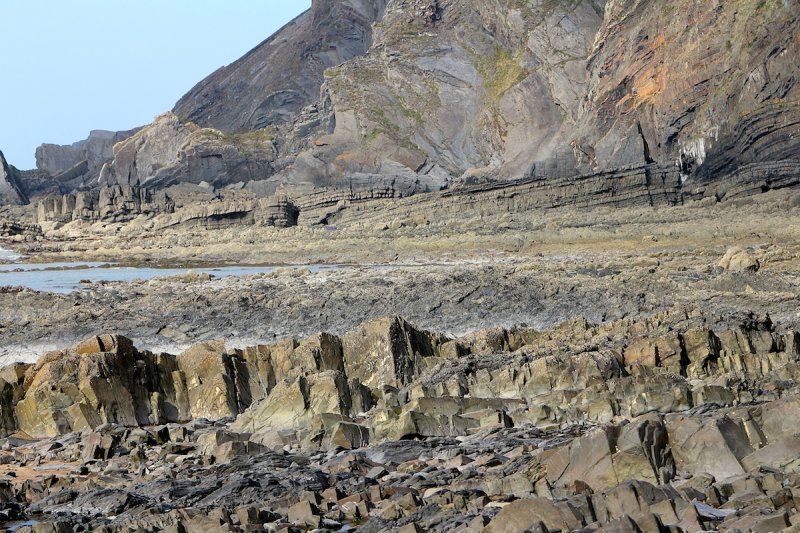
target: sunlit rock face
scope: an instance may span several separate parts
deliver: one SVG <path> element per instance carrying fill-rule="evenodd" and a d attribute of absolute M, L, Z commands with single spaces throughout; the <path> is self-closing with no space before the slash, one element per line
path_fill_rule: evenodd
<path fill-rule="evenodd" d="M 480 183 L 532 178 L 557 182 L 580 176 L 637 172 L 644 186 L 663 181 L 684 190 L 729 197 L 798 184 L 800 109 L 797 104 L 798 4 L 781 0 L 695 3 L 684 0 L 631 0 L 558 2 L 503 0 L 316 0 L 308 10 L 237 61 L 208 76 L 178 102 L 173 110 L 113 146 L 113 161 L 94 167 L 89 159 L 61 173 L 60 188 L 121 184 L 165 188 L 184 183 L 248 190 L 258 196 L 346 193 L 347 198 L 396 197 Z M 42 165 L 62 167 L 75 160 L 52 148 L 41 153 Z"/>
<path fill-rule="evenodd" d="M 796 58 L 800 52 L 797 30 L 799 10 L 797 3 L 779 1 L 709 2 L 700 4 L 680 1 L 667 2 L 614 0 L 607 3 L 603 26 L 598 34 L 588 65 L 590 80 L 575 142 L 582 168 L 595 169 L 652 161 L 663 163 L 675 162 L 684 179 L 712 180 L 741 170 L 749 164 L 798 159 L 798 95 Z"/>

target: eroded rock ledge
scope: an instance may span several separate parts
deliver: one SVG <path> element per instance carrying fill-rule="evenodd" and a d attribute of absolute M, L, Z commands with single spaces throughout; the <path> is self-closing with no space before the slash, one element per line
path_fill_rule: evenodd
<path fill-rule="evenodd" d="M 777 162 L 753 164 L 740 169 L 723 182 L 685 184 L 677 166 L 651 164 L 610 171 L 547 179 L 534 168 L 532 177 L 514 182 L 479 183 L 447 190 L 431 189 L 417 181 L 389 176 L 362 182 L 353 181 L 349 188 L 319 188 L 292 195 L 282 193 L 258 198 L 251 192 L 239 193 L 232 191 L 190 197 L 177 202 L 167 193 L 139 186 L 117 185 L 103 187 L 99 190 L 49 197 L 37 203 L 36 219 L 39 224 L 81 222 L 128 222 L 141 215 L 157 219 L 151 228 L 160 229 L 189 221 L 196 225 L 210 227 L 260 224 L 279 227 L 357 222 L 398 212 L 435 213 L 440 217 L 465 210 L 495 209 L 510 213 L 565 207 L 577 208 L 663 206 L 673 206 L 704 199 L 716 202 L 757 195 L 766 191 L 797 187 L 800 183 L 800 161 L 787 160 Z"/>
<path fill-rule="evenodd" d="M 800 358 L 800 334 L 779 329 L 767 316 L 706 317 L 695 308 L 677 307 L 651 317 L 595 324 L 577 318 L 545 333 L 525 328 L 484 330 L 457 339 L 420 330 L 396 316 L 372 320 L 339 337 L 325 334 L 234 351 L 215 341 L 196 345 L 177 356 L 137 351 L 130 340 L 116 335 L 95 336 L 65 351 L 47 353 L 35 364 L 2 368 L 0 422 L 7 437 L 2 460 L 26 475 L 5 478 L 3 488 L 6 515 L 35 517 L 60 528 L 79 523 L 94 530 L 252 531 L 316 527 L 335 531 L 347 523 L 365 530 L 516 531 L 530 530 L 693 531 L 712 529 L 770 531 L 796 523 L 797 466 Z"/>

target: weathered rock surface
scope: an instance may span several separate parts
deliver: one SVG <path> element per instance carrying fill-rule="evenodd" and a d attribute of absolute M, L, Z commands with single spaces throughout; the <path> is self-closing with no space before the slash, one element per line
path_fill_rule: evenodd
<path fill-rule="evenodd" d="M 320 0 L 312 2 L 312 7 L 233 64 L 223 67 L 198 84 L 177 103 L 173 111 L 183 123 L 190 121 L 205 127 L 214 128 L 227 132 L 252 131 L 287 122 L 291 122 L 299 110 L 317 99 L 325 70 L 366 52 L 371 43 L 372 23 L 382 17 L 386 0 Z"/>
<path fill-rule="evenodd" d="M 759 270 L 760 266 L 760 262 L 748 252 L 739 247 L 733 247 L 728 249 L 722 259 L 720 260 L 719 265 L 722 269 L 738 272 L 750 271 L 754 272 Z"/>
<path fill-rule="evenodd" d="M 18 171 L 7 163 L 1 151 L 0 153 L 0 205 L 4 204 L 21 205 L 29 202 L 20 184 Z"/>
<path fill-rule="evenodd" d="M 100 176 L 100 182 L 163 188 L 180 183 L 205 184 L 219 188 L 239 182 L 245 182 L 266 177 L 271 174 L 271 163 L 275 158 L 275 150 L 270 132 L 266 130 L 244 133 L 226 134 L 218 130 L 200 127 L 190 122 L 182 124 L 173 113 L 166 113 L 156 118 L 154 123 L 140 130 L 133 136 L 115 145 L 113 161 L 105 167 Z"/>
<path fill-rule="evenodd" d="M 12 222 L 4 220 L 0 220 L 0 240 L 8 240 L 20 242 L 23 241 L 34 241 L 43 239 L 43 232 L 41 227 L 35 224 Z"/>
<path fill-rule="evenodd" d="M 36 159 L 37 169 L 46 172 L 60 181 L 70 181 L 83 177 L 85 182 L 89 182 L 92 178 L 96 179 L 99 175 L 102 166 L 113 158 L 113 146 L 135 134 L 138 129 L 127 131 L 114 132 L 102 130 L 92 130 L 87 138 L 69 145 L 43 144 L 36 149 Z M 79 169 L 72 174 L 68 173 L 74 169 Z"/>
<path fill-rule="evenodd" d="M 2 484 L 4 520 L 35 519 L 40 527 L 64 528 L 79 523 L 94 530 L 179 530 L 238 531 L 348 526 L 365 531 L 527 531 L 531 530 L 682 531 L 719 530 L 775 531 L 797 522 L 795 494 L 800 486 L 796 419 L 800 354 L 796 332 L 780 333 L 768 318 L 708 317 L 691 308 L 676 307 L 668 312 L 598 324 L 575 320 L 548 331 L 492 329 L 453 339 L 419 330 L 394 317 L 370 322 L 340 338 L 325 334 L 240 350 L 226 350 L 221 342 L 198 344 L 177 357 L 138 352 L 127 338 L 107 334 L 90 338 L 67 351 L 45 354 L 36 365 L 17 365 L 0 370 L 0 417 L 5 443 L 0 471 L 15 470 Z M 677 358 L 625 360 L 626 348 L 646 338 L 659 347 L 675 338 Z M 397 378 L 398 361 L 414 362 L 419 371 Z M 358 352 L 367 364 L 352 371 L 347 360 Z"/>
<path fill-rule="evenodd" d="M 451 177 L 499 175 L 520 177 L 527 174 L 534 161 L 546 160 L 569 141 L 560 138 L 577 119 L 580 96 L 584 93 L 586 57 L 602 21 L 602 5 L 583 1 L 568 5 L 524 5 L 493 2 L 391 2 L 377 27 L 374 43 L 368 54 L 327 72 L 323 93 L 325 105 L 316 106 L 323 117 L 326 110 L 335 117 L 335 131 L 316 140 L 315 145 L 301 156 L 315 158 L 334 182 L 351 173 L 378 169 L 386 160 L 394 161 L 423 176 L 441 174 Z M 301 169 L 294 168 L 295 179 L 302 179 Z"/>
<path fill-rule="evenodd" d="M 40 224 L 49 222 L 66 223 L 79 220 L 85 222 L 126 222 L 140 215 L 152 215 L 173 213 L 175 209 L 175 202 L 165 192 L 153 192 L 143 187 L 114 185 L 102 187 L 99 191 L 80 192 L 61 196 L 52 196 L 37 202 L 36 220 Z"/>
<path fill-rule="evenodd" d="M 178 183 L 207 183 L 217 188 L 244 185 L 258 195 L 323 196 L 339 201 L 352 199 L 396 197 L 489 180 L 536 179 L 556 182 L 555 189 L 571 186 L 572 179 L 605 182 L 634 173 L 651 188 L 686 193 L 705 186 L 718 198 L 798 185 L 796 77 L 798 7 L 792 2 L 707 3 L 635 1 L 557 3 L 449 1 L 438 2 L 317 0 L 310 9 L 238 61 L 209 76 L 182 99 L 173 110 L 115 148 L 114 163 L 101 172 L 101 181 L 166 187 Z M 612 185 L 624 197 L 645 197 L 645 193 L 629 179 Z"/>
<path fill-rule="evenodd" d="M 606 4 L 604 21 L 589 59 L 589 82 L 580 133 L 574 135 L 574 144 L 584 167 L 607 168 L 639 161 L 676 162 L 685 178 L 701 181 L 715 181 L 749 164 L 796 159 L 797 149 L 797 75 L 790 58 L 798 54 L 797 28 L 800 12 L 795 4 L 782 2 L 706 3 L 701 6 L 683 2 L 614 1 Z"/>

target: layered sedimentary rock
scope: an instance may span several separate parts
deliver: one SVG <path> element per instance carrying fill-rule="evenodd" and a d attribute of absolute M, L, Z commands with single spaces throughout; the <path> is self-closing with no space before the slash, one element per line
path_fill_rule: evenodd
<path fill-rule="evenodd" d="M 563 6 L 545 3 L 511 4 L 503 2 L 431 2 L 428 18 L 418 16 L 410 2 L 390 3 L 370 53 L 330 72 L 324 89 L 337 124 L 329 146 L 312 148 L 311 154 L 326 163 L 332 176 L 375 164 L 375 158 L 388 156 L 412 168 L 424 161 L 445 168 L 450 175 L 523 177 L 532 168 L 547 167 L 548 178 L 654 163 L 677 165 L 684 179 L 719 180 L 747 164 L 797 159 L 796 66 L 789 64 L 798 52 L 797 32 L 798 8 L 784 2 L 707 3 L 699 7 L 678 1 L 665 3 L 640 1 L 600 3 L 578 2 Z"/>
<path fill-rule="evenodd" d="M 293 200 L 300 211 L 299 224 L 324 224 L 378 221 L 391 219 L 393 215 L 429 220 L 444 219 L 459 213 L 488 209 L 497 212 L 514 213 L 553 208 L 580 208 L 648 206 L 675 206 L 706 199 L 712 202 L 729 201 L 766 191 L 792 188 L 800 185 L 800 160 L 788 160 L 775 163 L 752 164 L 741 168 L 726 180 L 699 184 L 685 181 L 678 167 L 672 164 L 658 165 L 654 163 L 603 172 L 594 172 L 555 179 L 546 168 L 536 168 L 533 176 L 512 183 L 500 180 L 482 181 L 430 194 L 407 197 L 393 188 L 368 191 L 357 191 L 326 188 L 299 195 Z"/>
<path fill-rule="evenodd" d="M 39 201 L 36 206 L 36 218 L 38 223 L 67 223 L 75 221 L 125 223 L 141 215 L 154 220 L 150 228 L 155 231 L 174 226 L 195 227 L 214 229 L 230 226 L 259 224 L 264 226 L 287 227 L 297 225 L 299 210 L 287 197 L 279 195 L 256 199 L 249 196 L 225 198 L 206 192 L 184 193 L 179 200 L 172 198 L 171 193 L 138 186 L 113 185 L 104 187 L 97 191 L 88 191 L 58 196 L 51 196 Z"/>
<path fill-rule="evenodd" d="M 686 179 L 705 181 L 719 180 L 747 164 L 797 159 L 798 97 L 797 73 L 793 58 L 800 53 L 797 28 L 800 14 L 797 4 L 778 1 L 732 3 L 719 1 L 697 4 L 690 2 L 635 1 L 607 2 L 603 24 L 588 62 L 590 79 L 578 131 L 573 133 L 573 144 L 584 168 L 608 168 L 639 161 L 675 162 Z"/>
<path fill-rule="evenodd" d="M 128 139 L 114 146 L 114 161 L 104 167 L 100 175 L 100 183 L 114 183 L 163 188 L 180 183 L 207 184 L 217 188 L 263 178 L 271 174 L 271 163 L 275 158 L 275 149 L 270 131 L 264 130 L 239 134 L 225 134 L 218 130 L 199 127 L 193 123 L 182 123 L 173 113 L 166 113 Z"/>
<path fill-rule="evenodd" d="M 745 314 L 711 318 L 692 308 L 677 307 L 653 316 L 596 324 L 578 318 L 548 331 L 494 328 L 454 339 L 420 330 L 393 316 L 370 322 L 339 337 L 325 334 L 239 350 L 227 349 L 220 341 L 198 344 L 177 356 L 137 351 L 129 339 L 111 334 L 90 338 L 67 351 L 46 353 L 36 365 L 14 365 L 0 370 L 0 418 L 2 433 L 39 437 L 43 441 L 15 440 L 20 446 L 2 454 L 21 474 L 2 485 L 10 516 L 33 514 L 50 523 L 79 521 L 119 529 L 191 528 L 243 531 L 253 527 L 338 527 L 351 521 L 369 531 L 399 530 L 476 531 L 580 530 L 584 528 L 620 531 L 780 530 L 796 522 L 798 514 L 797 408 L 800 334 L 780 330 L 768 318 Z M 50 479 L 23 465 L 34 455 Z"/>
<path fill-rule="evenodd" d="M 0 220 L 0 238 L 18 241 L 32 241 L 37 240 L 43 237 L 43 232 L 41 227 L 36 224 L 21 223 L 4 220 Z"/>
<path fill-rule="evenodd" d="M 116 132 L 101 130 L 92 130 L 87 138 L 69 145 L 42 144 L 36 150 L 36 160 L 37 168 L 62 181 L 70 181 L 90 173 L 96 178 L 103 164 L 113 159 L 113 145 L 133 135 L 137 130 L 133 130 Z"/>
<path fill-rule="evenodd" d="M 372 42 L 372 23 L 382 16 L 386 0 L 319 0 L 312 3 L 311 9 L 298 17 L 233 64 L 220 69 L 198 84 L 177 103 L 173 111 L 183 122 L 190 122 L 231 133 L 259 130 L 273 125 L 292 121 L 299 110 L 317 99 L 325 70 L 364 53 Z"/>
<path fill-rule="evenodd" d="M 109 222 L 126 222 L 139 215 L 168 214 L 174 212 L 175 203 L 168 195 L 162 192 L 157 193 L 143 187 L 114 185 L 101 188 L 97 191 L 89 191 L 46 198 L 37 203 L 37 219 L 38 223 L 53 222 L 67 223 L 77 220 L 88 222 L 104 221 Z"/>

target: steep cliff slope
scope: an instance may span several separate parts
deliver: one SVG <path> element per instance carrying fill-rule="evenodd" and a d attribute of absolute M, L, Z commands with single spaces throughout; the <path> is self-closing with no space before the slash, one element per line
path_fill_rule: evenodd
<path fill-rule="evenodd" d="M 316 142 L 309 154 L 325 164 L 302 167 L 325 171 L 333 182 L 364 167 L 380 168 L 381 159 L 387 157 L 416 171 L 438 166 L 451 176 L 520 177 L 534 173 L 548 179 L 650 164 L 676 165 L 685 180 L 723 178 L 748 164 L 800 159 L 800 117 L 797 58 L 800 54 L 799 3 L 779 0 L 741 1 L 648 0 L 599 2 L 519 2 L 504 0 L 481 2 L 440 1 L 390 2 L 385 19 L 377 27 L 375 44 L 367 55 L 329 71 L 325 90 L 336 119 L 334 135 Z M 288 183 L 308 178 L 295 172 Z"/>
<path fill-rule="evenodd" d="M 582 169 L 609 168 L 652 161 L 677 163 L 685 179 L 693 177 L 703 180 L 720 178 L 749 163 L 800 158 L 800 72 L 797 61 L 800 54 L 800 3 L 781 0 L 693 1 L 611 0 L 606 7 L 605 19 L 589 61 L 590 82 L 578 130 L 572 134 Z"/>
<path fill-rule="evenodd" d="M 371 44 L 371 24 L 382 16 L 386 0 L 315 0 L 311 9 L 298 17 L 236 62 L 220 69 L 198 84 L 177 103 L 173 111 L 184 122 L 191 121 L 203 127 L 211 127 L 227 132 L 249 131 L 291 121 L 300 109 L 317 99 L 324 70 L 364 53 Z"/>
<path fill-rule="evenodd" d="M 100 182 L 166 187 L 179 183 L 209 184 L 215 188 L 245 187 L 262 196 L 281 190 L 296 197 L 324 187 L 369 197 L 398 196 L 479 182 L 525 178 L 564 180 L 580 175 L 637 171 L 634 181 L 661 179 L 687 187 L 713 186 L 710 194 L 725 195 L 726 183 L 735 183 L 739 192 L 794 184 L 800 155 L 800 68 L 800 3 L 787 0 L 574 0 L 569 2 L 500 0 L 315 0 L 311 9 L 235 63 L 209 76 L 157 121 L 114 147 L 114 160 L 102 174 Z"/>
<path fill-rule="evenodd" d="M 115 147 L 113 161 L 100 176 L 101 183 L 115 182 L 126 185 L 144 184 L 150 187 L 167 187 L 178 183 L 209 184 L 217 188 L 267 179 L 274 174 L 273 163 L 279 155 L 273 139 L 282 125 L 291 124 L 300 110 L 318 99 L 324 70 L 366 52 L 372 41 L 372 23 L 382 16 L 386 0 L 315 0 L 311 9 L 298 17 L 236 62 L 220 69 L 201 82 L 178 102 L 173 111 L 157 117 L 155 122 Z"/>
<path fill-rule="evenodd" d="M 314 140 L 313 146 L 299 157 L 302 165 L 289 169 L 287 183 L 309 180 L 332 185 L 356 172 L 380 173 L 386 161 L 400 164 L 415 172 L 452 178 L 465 174 L 513 177 L 526 175 L 534 161 L 552 157 L 560 146 L 566 146 L 577 121 L 581 97 L 586 92 L 586 59 L 603 20 L 603 2 L 580 0 L 573 2 L 524 2 L 505 0 L 411 0 L 389 2 L 384 19 L 376 25 L 375 43 L 367 54 L 326 72 L 323 97 L 335 119 L 334 134 Z"/>

